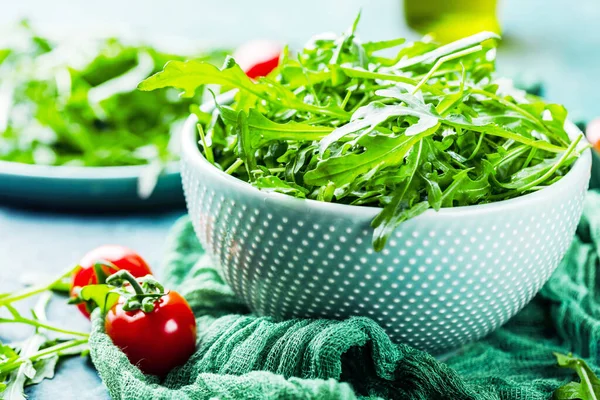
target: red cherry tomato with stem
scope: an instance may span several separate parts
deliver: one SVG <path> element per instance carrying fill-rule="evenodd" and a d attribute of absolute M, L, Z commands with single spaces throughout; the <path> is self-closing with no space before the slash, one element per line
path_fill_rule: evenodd
<path fill-rule="evenodd" d="M 95 264 L 100 263 L 113 265 L 116 270 L 104 265 L 101 268 L 105 276 L 109 276 L 120 270 L 127 270 L 135 277 L 141 277 L 152 274 L 150 268 L 144 259 L 134 251 L 128 248 L 117 245 L 103 245 L 89 252 L 83 257 L 79 263 L 79 267 L 73 273 L 71 289 L 71 296 L 76 296 L 78 291 L 85 286 L 99 283 L 97 274 L 94 268 Z M 77 306 L 84 316 L 85 315 L 89 319 L 91 311 L 86 303 L 79 303 Z"/>
<path fill-rule="evenodd" d="M 118 302 L 110 309 L 105 318 L 105 330 L 115 345 L 121 349 L 127 356 L 131 363 L 139 367 L 143 373 L 164 377 L 174 367 L 184 364 L 195 351 L 196 347 L 196 323 L 194 315 L 189 305 L 183 297 L 174 291 L 165 292 L 161 285 L 158 290 L 148 290 L 138 283 L 131 275 L 123 271 L 109 278 L 106 282 L 110 284 L 115 280 L 131 284 L 128 287 L 131 294 L 120 298 Z M 152 277 L 146 277 L 141 280 L 154 281 Z"/>
<path fill-rule="evenodd" d="M 282 51 L 282 46 L 277 42 L 262 40 L 254 40 L 246 43 L 238 48 L 234 54 L 234 58 L 239 65 L 243 69 L 247 76 L 253 79 L 267 75 L 278 66 L 280 55 Z"/>

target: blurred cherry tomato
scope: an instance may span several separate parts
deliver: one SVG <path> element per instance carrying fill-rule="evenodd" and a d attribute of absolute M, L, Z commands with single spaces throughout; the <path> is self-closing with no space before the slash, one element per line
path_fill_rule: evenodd
<path fill-rule="evenodd" d="M 600 152 L 600 119 L 595 119 L 589 123 L 586 129 L 586 135 L 587 139 L 596 151 Z"/>
<path fill-rule="evenodd" d="M 85 286 L 98 283 L 98 278 L 94 269 L 95 264 L 102 261 L 107 261 L 115 266 L 116 270 L 108 267 L 101 267 L 105 275 L 109 276 L 122 269 L 129 271 L 135 277 L 142 277 L 152 273 L 149 266 L 142 257 L 132 250 L 122 246 L 116 245 L 104 245 L 89 252 L 83 257 L 79 263 L 79 267 L 73 274 L 71 289 L 71 295 L 76 296 L 78 290 Z M 76 305 L 86 317 L 90 318 L 90 312 L 86 303 L 80 303 Z"/>
<path fill-rule="evenodd" d="M 139 367 L 142 372 L 163 377 L 174 367 L 184 364 L 195 351 L 196 345 L 196 323 L 194 315 L 190 307 L 184 298 L 176 292 L 170 291 L 155 302 L 153 310 L 149 312 L 145 312 L 140 309 L 129 311 L 123 310 L 124 302 L 122 298 L 111 309 L 107 314 L 105 320 L 105 328 L 106 332 L 116 346 L 122 350 L 133 364 Z"/>
<path fill-rule="evenodd" d="M 234 54 L 234 59 L 252 80 L 259 77 L 268 75 L 271 71 L 277 67 L 282 49 L 282 46 L 277 42 L 262 40 L 254 40 L 246 43 L 238 48 Z"/>

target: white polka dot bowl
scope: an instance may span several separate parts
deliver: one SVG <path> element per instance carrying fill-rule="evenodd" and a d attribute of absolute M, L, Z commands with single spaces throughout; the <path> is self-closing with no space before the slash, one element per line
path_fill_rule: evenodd
<path fill-rule="evenodd" d="M 256 314 L 282 318 L 306 317 L 343 319 L 352 316 L 367 316 L 378 322 L 393 340 L 439 355 L 485 335 L 504 323 L 532 299 L 557 266 L 568 248 L 580 217 L 590 174 L 591 158 L 589 150 L 585 151 L 566 176 L 549 187 L 521 197 L 491 204 L 428 211 L 403 223 L 393 234 L 383 251 L 375 252 L 371 246 L 371 221 L 380 209 L 297 199 L 282 194 L 262 192 L 248 184 L 222 172 L 205 160 L 198 149 L 195 117 L 190 117 L 183 132 L 182 179 L 189 212 L 198 238 L 207 251 L 220 266 L 223 277 L 236 293 Z M 582 134 L 572 124 L 569 129 L 572 136 Z"/>

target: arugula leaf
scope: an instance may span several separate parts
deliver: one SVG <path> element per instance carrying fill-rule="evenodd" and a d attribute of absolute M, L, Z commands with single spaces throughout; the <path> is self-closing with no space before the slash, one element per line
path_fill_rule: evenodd
<path fill-rule="evenodd" d="M 269 192 L 276 192 L 290 195 L 301 198 L 305 198 L 308 191 L 300 186 L 292 183 L 288 183 L 275 176 L 258 177 L 253 183 L 253 187 L 254 186 L 264 191 Z"/>
<path fill-rule="evenodd" d="M 568 368 L 575 370 L 581 381 L 580 383 L 572 382 L 565 385 L 555 390 L 553 394 L 553 399 L 558 400 L 572 400 L 576 399 L 583 400 L 596 400 L 600 399 L 600 380 L 590 368 L 585 361 L 574 357 L 570 354 L 566 355 L 558 353 L 553 353 L 556 358 L 559 367 Z"/>
<path fill-rule="evenodd" d="M 82 288 L 79 294 L 80 298 L 85 301 L 92 301 L 101 309 L 104 314 L 106 312 L 119 301 L 119 294 L 114 292 L 114 286 L 109 285 L 105 284 L 98 284 L 94 285 L 88 285 Z"/>
<path fill-rule="evenodd" d="M 353 114 L 351 122 L 335 130 L 328 136 L 322 139 L 320 143 L 320 149 L 322 154 L 331 143 L 341 140 L 345 136 L 351 133 L 361 132 L 363 134 L 367 134 L 371 132 L 378 126 L 390 118 L 402 116 L 412 116 L 416 117 L 420 120 L 406 129 L 405 136 L 411 136 L 428 130 L 437 125 L 438 120 L 436 117 L 421 110 L 399 105 L 388 105 L 378 102 L 373 102 L 368 105 L 360 108 Z"/>
<path fill-rule="evenodd" d="M 0 365 L 3 364 L 13 361 L 18 358 L 18 353 L 16 353 L 10 345 L 4 344 L 0 341 Z"/>
<path fill-rule="evenodd" d="M 8 387 L 10 383 L 9 376 L 12 374 L 9 372 L 7 373 L 2 371 L 2 367 L 10 364 L 18 359 L 19 357 L 18 353 L 11 346 L 4 344 L 0 340 L 0 394 L 2 394 L 2 398 L 4 398 L 4 394 Z"/>
<path fill-rule="evenodd" d="M 25 400 L 26 398 L 23 392 L 23 389 L 25 385 L 27 380 L 33 378 L 36 372 L 31 362 L 27 362 L 23 363 L 17 371 L 13 372 L 12 376 L 10 376 L 5 388 L 2 394 L 2 399 L 7 400 Z"/>
<path fill-rule="evenodd" d="M 144 90 L 175 86 L 189 96 L 206 84 L 220 85 L 223 91 L 234 87 L 238 92 L 232 104 L 220 104 L 210 119 L 203 116 L 199 121 L 204 133 L 201 150 L 214 165 L 262 190 L 280 192 L 294 197 L 356 205 L 378 206 L 382 209 L 372 222 L 374 250 L 381 250 L 392 232 L 399 224 L 432 208 L 468 206 L 509 199 L 550 185 L 565 175 L 580 153 L 579 138 L 570 138 L 565 129 L 566 111 L 561 105 L 550 104 L 518 90 L 508 81 L 494 77 L 496 33 L 485 32 L 442 46 L 428 42 L 406 42 L 403 38 L 362 43 L 357 36 L 358 16 L 349 29 L 338 36 L 325 34 L 314 37 L 294 55 L 286 49 L 275 72 L 268 77 L 251 81 L 230 57 L 222 69 L 196 62 L 174 62 L 139 85 Z M 388 57 L 376 53 L 386 49 L 397 52 Z"/>
<path fill-rule="evenodd" d="M 468 174 L 470 170 L 462 170 L 453 176 L 453 182 L 443 193 L 441 199 L 442 203 L 442 207 L 451 207 L 456 203 L 460 204 L 469 201 L 478 201 L 484 198 L 489 193 L 490 185 L 487 173 L 475 179 L 471 179 Z"/>
<path fill-rule="evenodd" d="M 187 97 L 193 97 L 200 86 L 207 84 L 212 84 L 221 85 L 225 87 L 242 89 L 258 97 L 264 96 L 268 91 L 268 87 L 263 84 L 253 82 L 238 65 L 233 58 L 229 57 L 225 60 L 222 70 L 219 68 L 209 63 L 193 60 L 184 62 L 180 61 L 170 61 L 165 65 L 164 69 L 138 84 L 138 89 L 146 91 L 170 87 L 174 87 L 183 90 L 182 96 Z"/>
<path fill-rule="evenodd" d="M 581 383 L 571 382 L 557 389 L 553 394 L 553 400 L 589 400 L 594 398 L 587 395 L 583 389 Z"/>
<path fill-rule="evenodd" d="M 248 135 L 247 139 L 250 145 L 249 149 L 257 149 L 272 141 L 284 140 L 307 141 L 320 140 L 334 130 L 331 127 L 317 126 L 291 121 L 284 123 L 277 123 L 270 120 L 254 109 L 250 109 L 247 120 L 248 128 Z M 237 122 L 238 116 L 237 112 L 229 107 L 224 106 L 220 108 L 221 114 L 228 122 L 233 123 Z"/>
<path fill-rule="evenodd" d="M 36 369 L 31 362 L 27 361 L 21 365 L 17 370 L 8 375 L 8 382 L 2 394 L 2 398 L 8 400 L 25 400 L 25 396 L 23 393 L 24 387 L 28 381 L 35 377 L 36 373 Z M 21 357 L 26 358 L 37 352 L 44 342 L 48 340 L 44 335 L 36 332 L 36 333 L 23 342 L 20 348 L 18 357 L 13 357 L 13 361 Z M 0 362 L 0 371 L 2 365 Z"/>
<path fill-rule="evenodd" d="M 0 392 L 4 398 L 12 398 L 23 399 L 23 385 L 27 384 L 31 384 L 51 375 L 51 367 L 54 365 L 52 360 L 43 361 L 56 357 L 79 354 L 84 354 L 87 350 L 87 339 L 74 339 L 72 340 L 52 340 L 46 341 L 40 346 L 40 350 L 34 352 L 26 356 L 25 354 L 19 356 L 11 361 L 0 362 Z M 39 369 L 39 374 L 35 369 L 36 364 Z"/>
<path fill-rule="evenodd" d="M 304 182 L 311 185 L 324 185 L 331 180 L 341 185 L 349 183 L 356 179 L 359 175 L 363 174 L 375 167 L 383 168 L 388 166 L 399 165 L 403 162 L 405 156 L 415 144 L 419 142 L 422 138 L 435 133 L 440 124 L 436 124 L 415 136 L 401 135 L 396 136 L 380 135 L 364 135 L 357 140 L 356 145 L 360 152 L 329 157 L 319 161 L 315 169 L 307 172 L 304 176 Z"/>
<path fill-rule="evenodd" d="M 395 47 L 401 45 L 407 41 L 403 38 L 397 38 L 395 39 L 387 40 L 371 42 L 366 42 L 363 46 L 366 53 L 370 55 L 375 52 L 378 51 Z"/>
<path fill-rule="evenodd" d="M 419 199 L 415 196 L 407 196 L 410 187 L 416 183 L 414 179 L 422 157 L 423 157 L 423 141 L 420 141 L 418 149 L 413 149 L 406 159 L 406 164 L 404 167 L 406 177 L 401 184 L 397 186 L 390 203 L 385 206 L 383 211 L 373 220 L 372 227 L 376 229 L 373 239 L 373 247 L 378 251 L 382 249 L 385 243 L 395 228 L 402 222 L 408 219 L 416 216 L 427 210 L 430 207 L 427 201 L 418 202 Z"/>
<path fill-rule="evenodd" d="M 23 342 L 18 349 L 18 357 L 17 352 L 9 347 L 4 349 L 10 356 L 5 359 L 0 358 L 0 381 L 3 374 L 2 370 L 4 366 L 18 360 L 23 360 L 16 370 L 12 370 L 5 374 L 8 380 L 0 389 L 2 393 L 2 399 L 11 400 L 25 400 L 24 389 L 25 386 L 38 383 L 47 378 L 52 378 L 54 375 L 54 369 L 59 356 L 57 354 L 52 355 L 48 358 L 41 358 L 33 361 L 29 358 L 34 356 L 39 350 L 48 347 L 48 343 L 51 342 L 45 334 L 43 329 L 36 327 L 35 333 Z M 45 309 L 51 297 L 51 292 L 45 292 L 39 300 L 32 311 L 35 320 L 42 322 L 46 321 Z M 16 309 L 7 304 L 9 311 L 15 319 L 22 318 Z"/>
<path fill-rule="evenodd" d="M 490 32 L 480 32 L 480 33 L 464 38 L 437 48 L 427 53 L 403 60 L 396 64 L 394 68 L 402 69 L 419 64 L 427 64 L 432 63 L 440 58 L 490 40 L 498 40 L 501 38 L 497 34 Z"/>
<path fill-rule="evenodd" d="M 346 113 L 337 107 L 323 107 L 305 103 L 297 98 L 292 91 L 265 78 L 261 78 L 254 82 L 243 71 L 233 58 L 228 57 L 221 69 L 209 63 L 191 60 L 183 62 L 173 61 L 166 64 L 164 70 L 141 82 L 138 87 L 141 91 L 146 91 L 169 87 L 174 87 L 183 90 L 183 97 L 192 97 L 200 86 L 207 84 L 221 85 L 227 88 L 236 88 L 251 96 L 276 103 L 283 107 L 296 108 L 309 112 L 321 114 L 346 117 Z"/>
<path fill-rule="evenodd" d="M 33 376 L 29 376 L 25 384 L 26 386 L 33 385 L 41 383 L 45 379 L 50 379 L 54 378 L 56 366 L 59 359 L 59 356 L 55 354 L 55 355 L 35 361 L 33 364 L 33 369 L 35 370 L 35 374 Z"/>

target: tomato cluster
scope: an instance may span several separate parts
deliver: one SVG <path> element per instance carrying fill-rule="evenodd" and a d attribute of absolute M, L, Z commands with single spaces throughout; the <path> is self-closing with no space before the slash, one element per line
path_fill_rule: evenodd
<path fill-rule="evenodd" d="M 196 343 L 196 323 L 194 315 L 187 301 L 175 291 L 166 291 L 162 293 L 145 293 L 142 288 L 134 279 L 151 275 L 151 269 L 142 257 L 132 250 L 122 246 L 106 245 L 92 250 L 82 258 L 72 277 L 71 293 L 74 297 L 86 286 L 100 283 L 119 272 L 127 271 L 129 282 L 125 286 L 125 291 L 131 287 L 136 288 L 129 297 L 137 304 L 141 304 L 146 296 L 153 303 L 150 311 L 126 305 L 127 299 L 122 296 L 119 300 L 105 315 L 105 330 L 115 345 L 123 351 L 132 363 L 136 365 L 145 373 L 160 376 L 164 376 L 173 368 L 186 362 L 195 351 Z M 89 317 L 91 309 L 96 305 L 89 302 L 81 302 L 77 306 L 84 315 Z"/>

